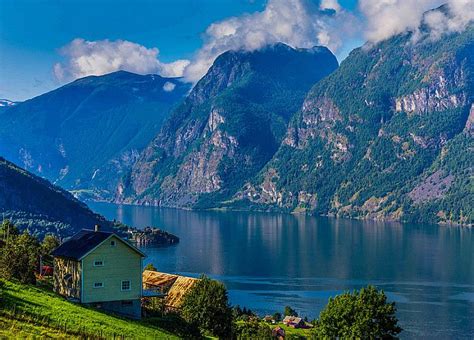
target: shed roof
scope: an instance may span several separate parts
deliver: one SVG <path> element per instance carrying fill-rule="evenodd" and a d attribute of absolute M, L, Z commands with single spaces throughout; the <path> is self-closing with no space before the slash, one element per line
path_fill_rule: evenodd
<path fill-rule="evenodd" d="M 300 317 L 290 316 L 285 316 L 284 320 L 283 318 L 283 323 L 287 323 L 298 324 L 304 320 Z"/>
<path fill-rule="evenodd" d="M 178 277 L 178 275 L 176 275 L 149 270 L 145 270 L 143 273 L 143 283 L 149 285 L 156 286 L 160 286 L 167 285 L 174 282 Z"/>
<path fill-rule="evenodd" d="M 199 280 L 195 278 L 171 274 L 154 271 L 145 270 L 143 273 L 143 283 L 147 285 L 162 286 L 169 287 L 165 298 L 164 303 L 166 307 L 177 308 L 181 307 L 184 297 L 190 290 Z"/>
<path fill-rule="evenodd" d="M 165 299 L 165 305 L 170 307 L 177 308 L 181 307 L 184 297 L 192 288 L 198 281 L 198 279 L 189 277 L 179 276 L 178 277 L 175 282 L 171 287 Z"/>
<path fill-rule="evenodd" d="M 81 259 L 110 237 L 114 236 L 138 253 L 142 256 L 146 256 L 142 252 L 112 232 L 100 231 L 96 231 L 87 229 L 83 229 L 62 244 L 51 253 L 52 256 L 57 257 L 63 257 L 77 260 Z"/>

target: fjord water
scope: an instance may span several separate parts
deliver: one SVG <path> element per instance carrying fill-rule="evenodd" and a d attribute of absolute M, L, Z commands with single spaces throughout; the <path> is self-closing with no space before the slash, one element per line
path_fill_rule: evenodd
<path fill-rule="evenodd" d="M 225 283 L 232 303 L 248 307 L 262 315 L 282 310 L 285 305 L 290 305 L 302 315 L 315 318 L 330 297 L 347 290 L 360 288 L 370 283 L 384 290 L 390 299 L 397 302 L 398 316 L 405 331 L 401 334 L 403 338 L 474 338 L 474 230 L 467 228 L 345 220 L 285 214 L 232 212 L 202 212 L 134 206 L 123 206 L 101 203 L 89 203 L 90 207 L 110 219 L 116 219 L 135 227 L 156 226 L 179 236 L 181 240 L 177 246 L 143 248 L 147 256 L 145 263 L 151 262 L 161 271 L 197 276 L 204 273 Z"/>

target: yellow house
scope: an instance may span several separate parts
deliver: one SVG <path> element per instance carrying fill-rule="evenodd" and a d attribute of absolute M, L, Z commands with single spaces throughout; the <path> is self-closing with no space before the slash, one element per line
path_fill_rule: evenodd
<path fill-rule="evenodd" d="M 97 225 L 94 230 L 82 230 L 52 252 L 54 259 L 54 290 L 59 294 L 69 299 L 134 318 L 141 318 L 142 279 L 143 261 L 145 254 L 117 235 L 111 232 L 100 231 Z"/>

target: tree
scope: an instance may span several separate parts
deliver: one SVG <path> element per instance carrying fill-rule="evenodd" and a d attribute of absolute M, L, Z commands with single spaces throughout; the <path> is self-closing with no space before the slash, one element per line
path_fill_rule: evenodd
<path fill-rule="evenodd" d="M 273 315 L 274 320 L 277 322 L 281 321 L 282 319 L 281 313 L 277 312 L 276 311 Z"/>
<path fill-rule="evenodd" d="M 157 271 L 157 269 L 152 263 L 148 263 L 144 268 L 144 270 Z"/>
<path fill-rule="evenodd" d="M 0 273 L 3 278 L 8 279 L 14 278 L 23 283 L 35 283 L 35 274 L 34 274 L 40 252 L 40 245 L 36 237 L 32 236 L 26 231 L 19 236 L 17 236 L 2 247 L 0 255 Z"/>
<path fill-rule="evenodd" d="M 386 295 L 383 291 L 378 291 L 374 286 L 369 286 L 358 291 L 348 292 L 330 299 L 328 304 L 320 314 L 315 327 L 315 335 L 319 338 L 376 338 L 393 337 L 400 333 L 402 329 L 398 325 L 398 320 L 395 315 L 396 310 L 395 303 L 388 303 Z"/>
<path fill-rule="evenodd" d="M 294 309 L 289 306 L 285 306 L 284 313 L 285 316 L 292 316 L 297 317 L 298 315 L 298 314 Z"/>
<path fill-rule="evenodd" d="M 257 339 L 261 340 L 268 339 L 272 339 L 272 331 L 270 327 L 266 324 L 256 319 L 253 319 L 248 321 L 235 324 L 235 330 L 234 334 L 237 339 Z"/>
<path fill-rule="evenodd" d="M 59 240 L 56 236 L 49 234 L 45 236 L 41 245 L 41 253 L 43 256 L 48 255 L 61 244 Z"/>
<path fill-rule="evenodd" d="M 225 338 L 230 337 L 232 325 L 232 311 L 229 305 L 227 290 L 223 284 L 208 277 L 203 275 L 190 291 L 184 298 L 181 312 L 184 319 L 192 325 L 199 327 L 201 329 L 221 338 Z"/>
<path fill-rule="evenodd" d="M 0 229 L 0 235 L 2 239 L 6 242 L 7 242 L 10 237 L 14 237 L 19 235 L 20 233 L 18 229 L 10 220 L 6 219 L 5 218 L 2 222 Z"/>

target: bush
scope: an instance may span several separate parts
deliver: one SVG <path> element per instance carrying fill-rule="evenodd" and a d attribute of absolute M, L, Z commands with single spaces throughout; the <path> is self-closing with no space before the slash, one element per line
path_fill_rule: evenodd
<path fill-rule="evenodd" d="M 270 327 L 266 324 L 256 319 L 253 319 L 247 322 L 240 322 L 235 325 L 234 334 L 237 339 L 257 339 L 261 340 L 268 339 L 272 339 L 272 331 Z"/>
<path fill-rule="evenodd" d="M 144 268 L 144 270 L 155 271 L 157 271 L 157 268 L 151 263 L 147 264 Z"/>
<path fill-rule="evenodd" d="M 402 329 L 398 325 L 398 320 L 395 315 L 396 310 L 395 303 L 388 303 L 387 298 L 383 291 L 378 291 L 374 286 L 369 286 L 358 291 L 348 292 L 330 299 L 328 304 L 320 314 L 315 326 L 315 335 L 319 338 L 361 338 L 368 339 L 389 337 L 393 337 L 400 333 Z"/>
<path fill-rule="evenodd" d="M 284 313 L 285 316 L 292 316 L 297 317 L 298 315 L 298 314 L 294 309 L 289 306 L 285 306 Z"/>
<path fill-rule="evenodd" d="M 13 278 L 18 280 L 23 283 L 35 283 L 35 271 L 40 251 L 40 245 L 37 238 L 25 231 L 23 234 L 14 237 L 10 236 L 8 240 L 1 249 L 0 254 L 0 275 L 7 280 Z"/>
<path fill-rule="evenodd" d="M 226 338 L 230 336 L 232 324 L 232 311 L 229 305 L 227 290 L 223 284 L 208 277 L 203 275 L 190 292 L 184 298 L 181 312 L 184 319 L 192 325 L 221 338 Z"/>

